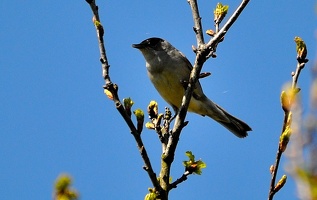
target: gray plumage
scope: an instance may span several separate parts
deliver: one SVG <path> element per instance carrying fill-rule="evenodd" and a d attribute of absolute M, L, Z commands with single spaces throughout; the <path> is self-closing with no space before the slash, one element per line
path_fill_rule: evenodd
<path fill-rule="evenodd" d="M 146 66 L 149 78 L 159 93 L 167 103 L 171 105 L 176 113 L 180 105 L 185 91 L 184 82 L 188 81 L 192 69 L 192 65 L 184 55 L 167 41 L 160 38 L 150 38 L 143 41 L 139 44 L 133 44 L 133 47 L 139 49 L 143 55 L 146 61 Z M 247 136 L 247 131 L 251 131 L 251 128 L 244 122 L 231 115 L 222 108 L 206 97 L 198 80 L 197 82 L 188 108 L 188 112 L 193 112 L 204 116 L 208 116 L 221 124 L 237 136 L 242 138 Z"/>

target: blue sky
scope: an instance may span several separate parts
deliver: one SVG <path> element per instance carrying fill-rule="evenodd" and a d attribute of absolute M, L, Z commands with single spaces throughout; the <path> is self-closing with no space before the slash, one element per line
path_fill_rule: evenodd
<path fill-rule="evenodd" d="M 86 1 L 7 1 L 0 1 L 1 42 L 0 77 L 0 138 L 0 196 L 6 199 L 51 199 L 54 180 L 61 173 L 65 172 L 73 175 L 75 188 L 79 190 L 81 199 L 142 199 L 151 185 L 132 136 L 110 100 L 103 95 L 101 70 L 96 35 L 91 19 L 92 13 Z M 232 114 L 246 121 L 253 129 L 247 138 L 239 139 L 212 120 L 193 114 L 188 114 L 189 125 L 183 130 L 172 170 L 172 176 L 175 181 L 183 172 L 182 161 L 186 159 L 184 154 L 188 149 L 208 164 L 201 176 L 193 175 L 169 194 L 172 199 L 266 199 L 270 180 L 269 167 L 274 161 L 283 118 L 279 97 L 283 84 L 291 80 L 290 74 L 296 67 L 294 36 L 300 36 L 305 40 L 309 51 L 308 55 L 309 61 L 299 80 L 304 108 L 308 108 L 308 93 L 311 80 L 310 69 L 316 56 L 316 24 L 315 1 L 278 1 L 268 0 L 264 1 L 251 1 L 238 20 L 229 31 L 224 41 L 218 47 L 217 58 L 208 60 L 203 69 L 213 74 L 201 81 L 205 94 Z M 181 51 L 193 62 L 195 56 L 190 47 L 195 44 L 195 36 L 192 30 L 193 23 L 190 8 L 185 0 L 177 1 L 97 1 L 105 31 L 105 40 L 112 81 L 118 84 L 120 99 L 131 97 L 135 103 L 134 108 L 145 109 L 150 100 L 158 100 L 161 113 L 167 105 L 158 94 L 147 78 L 144 58 L 130 45 L 154 36 L 165 38 Z M 145 130 L 142 135 L 155 171 L 159 172 L 161 148 L 159 140 L 153 131 Z M 204 31 L 213 27 L 213 10 L 217 1 L 199 1 Z M 290 178 L 282 190 L 276 195 L 275 199 L 297 199 L 294 181 Z M 227 0 L 221 3 L 229 4 L 230 15 L 241 1 Z M 278 178 L 284 174 L 285 158 L 283 158 Z"/>

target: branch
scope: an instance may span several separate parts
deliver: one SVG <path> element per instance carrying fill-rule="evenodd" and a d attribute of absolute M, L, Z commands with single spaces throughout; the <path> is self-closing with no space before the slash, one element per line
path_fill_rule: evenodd
<path fill-rule="evenodd" d="M 204 45 L 205 41 L 204 43 L 203 30 L 201 23 L 201 19 L 198 8 L 197 1 L 198 0 L 188 0 L 189 5 L 190 4 L 192 12 L 194 23 L 194 28 L 193 26 L 194 31 L 196 34 L 197 44 L 199 48 L 200 45 Z"/>
<path fill-rule="evenodd" d="M 292 84 L 290 89 L 287 89 L 290 91 L 282 91 L 281 97 L 281 101 L 282 107 L 284 111 L 284 119 L 280 139 L 276 155 L 275 164 L 271 166 L 271 175 L 272 173 L 271 179 L 268 200 L 272 200 L 275 194 L 283 187 L 286 182 L 286 174 L 279 180 L 276 185 L 276 179 L 280 161 L 281 157 L 283 153 L 286 149 L 289 139 L 291 135 L 291 128 L 290 128 L 292 120 L 292 114 L 291 110 L 292 106 L 296 100 L 295 101 L 296 96 L 299 91 L 299 89 L 297 86 L 299 76 L 301 71 L 305 66 L 308 61 L 306 58 L 307 52 L 306 46 L 303 40 L 296 40 L 299 38 L 295 36 L 295 41 L 297 45 L 296 48 L 298 54 L 297 57 L 297 66 L 295 72 L 292 72 Z"/>
<path fill-rule="evenodd" d="M 170 189 L 177 188 L 177 185 L 187 180 L 187 176 L 191 174 L 189 171 L 186 171 L 183 175 L 174 182 L 170 184 Z"/>
<path fill-rule="evenodd" d="M 143 168 L 146 170 L 155 189 L 160 192 L 162 189 L 157 181 L 157 177 L 151 165 L 151 163 L 144 145 L 140 134 L 137 130 L 129 115 L 122 104 L 119 99 L 118 92 L 118 86 L 112 83 L 110 78 L 109 71 L 110 66 L 107 59 L 103 36 L 104 32 L 102 24 L 101 26 L 98 10 L 98 7 L 95 2 L 95 0 L 85 0 L 90 6 L 93 13 L 93 21 L 95 25 L 97 34 L 98 42 L 100 53 L 100 60 L 102 67 L 102 73 L 105 83 L 103 87 L 111 93 L 111 97 L 115 104 L 116 108 L 123 118 L 127 124 L 130 129 L 132 135 L 133 135 L 136 142 L 145 166 Z"/>
<path fill-rule="evenodd" d="M 162 188 L 165 190 L 168 186 L 170 167 L 174 159 L 175 152 L 179 139 L 182 130 L 184 126 L 188 123 L 184 121 L 186 116 L 191 97 L 195 88 L 195 84 L 200 77 L 200 73 L 204 63 L 210 56 L 212 51 L 217 44 L 217 43 L 227 32 L 231 26 L 245 7 L 249 0 L 244 0 L 233 15 L 226 24 L 214 38 L 208 44 L 204 44 L 203 33 L 202 31 L 201 20 L 199 13 L 197 2 L 196 0 L 188 0 L 191 7 L 194 23 L 194 30 L 196 34 L 197 43 L 196 56 L 193 68 L 191 72 L 187 87 L 185 93 L 183 97 L 181 106 L 176 116 L 174 126 L 166 147 L 166 151 L 163 152 L 162 161 L 162 166 L 160 174 L 160 177 L 163 178 L 163 184 L 161 183 Z"/>
<path fill-rule="evenodd" d="M 195 61 L 190 77 L 188 85 L 182 100 L 182 104 L 176 117 L 174 126 L 172 131 L 172 135 L 167 146 L 167 150 L 165 154 L 168 160 L 172 161 L 174 157 L 174 153 L 178 142 L 179 136 L 181 131 L 184 126 L 184 122 L 189 104 L 194 88 L 196 83 L 199 78 L 199 75 L 204 63 L 208 59 L 208 55 L 209 55 L 212 48 L 211 47 L 215 46 L 220 39 L 225 35 L 231 26 L 235 21 L 238 17 L 249 1 L 250 0 L 243 0 L 241 4 L 234 13 L 222 29 L 217 33 L 213 39 L 208 42 L 208 44 L 200 44 L 203 40 L 201 22 L 200 24 L 201 17 L 200 17 L 196 0 L 188 0 L 191 6 L 192 10 L 198 44 L 198 48 L 197 48 Z"/>
<path fill-rule="evenodd" d="M 223 27 L 224 28 L 221 28 L 219 32 L 217 32 L 215 36 L 212 38 L 210 40 L 206 45 L 206 48 L 210 48 L 214 46 L 219 43 L 219 42 L 225 35 L 230 28 L 237 19 L 249 2 L 251 0 L 243 0 L 236 10 L 228 20 Z"/>
<path fill-rule="evenodd" d="M 297 65 L 295 73 L 293 71 L 292 76 L 292 81 L 293 79 L 292 83 L 292 87 L 294 90 L 297 86 L 298 79 L 302 69 L 305 67 L 305 63 L 304 62 L 302 63 L 298 62 Z"/>
<path fill-rule="evenodd" d="M 100 54 L 100 61 L 102 64 L 102 74 L 106 84 L 111 84 L 111 82 L 109 74 L 109 69 L 110 65 L 108 64 L 108 60 L 106 54 L 106 50 L 104 44 L 103 36 L 104 32 L 103 28 L 100 22 L 99 12 L 98 11 L 98 7 L 95 3 L 95 0 L 86 0 L 86 1 L 90 6 L 94 16 L 93 17 L 93 21 L 95 25 L 97 34 L 99 48 Z M 99 25 L 99 26 L 96 24 L 97 22 Z"/>

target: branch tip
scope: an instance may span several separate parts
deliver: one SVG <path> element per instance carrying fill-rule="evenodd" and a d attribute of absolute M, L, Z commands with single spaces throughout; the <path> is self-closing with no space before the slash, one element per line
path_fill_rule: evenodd
<path fill-rule="evenodd" d="M 192 49 L 195 54 L 197 54 L 197 48 L 193 45 L 192 44 Z"/>

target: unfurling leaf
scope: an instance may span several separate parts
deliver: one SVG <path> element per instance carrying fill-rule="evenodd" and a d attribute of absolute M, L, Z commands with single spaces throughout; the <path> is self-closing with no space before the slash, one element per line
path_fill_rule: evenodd
<path fill-rule="evenodd" d="M 72 181 L 70 176 L 65 174 L 60 175 L 57 179 L 55 184 L 55 188 L 57 191 L 61 191 L 66 189 L 67 188 L 71 185 Z"/>
<path fill-rule="evenodd" d="M 199 175 L 201 175 L 202 171 L 201 169 L 206 168 L 206 164 L 202 161 L 201 160 L 197 161 L 197 163 L 196 170 L 193 172 Z"/>
<path fill-rule="evenodd" d="M 195 157 L 192 153 L 191 151 L 186 151 L 185 154 L 189 159 L 189 161 L 193 161 L 194 162 Z"/>
<path fill-rule="evenodd" d="M 185 153 L 186 155 L 189 159 L 188 161 L 183 161 L 183 165 L 185 166 L 185 171 L 188 171 L 190 174 L 193 173 L 200 175 L 201 175 L 202 171 L 201 169 L 206 168 L 206 164 L 201 160 L 195 161 L 195 157 L 190 150 Z"/>
<path fill-rule="evenodd" d="M 57 179 L 55 183 L 55 200 L 74 200 L 78 198 L 78 194 L 74 189 L 70 188 L 72 181 L 70 176 L 65 174 L 61 174 Z"/>
<path fill-rule="evenodd" d="M 296 44 L 296 46 L 297 58 L 299 62 L 305 62 L 305 64 L 308 60 L 306 59 L 307 53 L 307 48 L 305 42 L 299 37 L 295 37 L 294 40 Z"/>
<path fill-rule="evenodd" d="M 228 11 L 229 6 L 227 5 L 222 5 L 222 3 L 218 3 L 215 10 L 214 11 L 214 21 L 216 24 L 220 24 L 222 20 L 223 20 L 226 15 Z"/>

